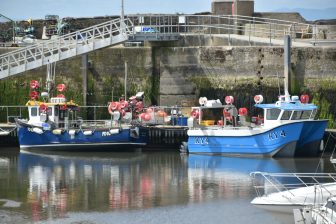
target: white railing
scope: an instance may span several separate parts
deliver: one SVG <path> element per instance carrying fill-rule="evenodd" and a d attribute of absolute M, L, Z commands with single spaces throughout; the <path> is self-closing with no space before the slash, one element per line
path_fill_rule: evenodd
<path fill-rule="evenodd" d="M 282 192 L 286 191 L 291 193 L 290 189 L 291 190 L 302 187 L 317 186 L 324 189 L 324 184 L 329 183 L 336 183 L 336 173 L 272 173 L 258 172 L 254 172 L 249 175 L 252 177 L 254 187 L 256 191 L 258 196 L 265 195 L 276 192 Z M 327 189 L 324 190 L 328 191 Z"/>

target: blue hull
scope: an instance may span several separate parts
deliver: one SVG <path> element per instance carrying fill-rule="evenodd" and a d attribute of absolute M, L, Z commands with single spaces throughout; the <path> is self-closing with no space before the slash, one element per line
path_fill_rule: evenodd
<path fill-rule="evenodd" d="M 225 154 L 241 156 L 252 156 L 271 157 L 276 155 L 278 156 L 291 157 L 295 155 L 296 145 L 301 136 L 302 130 L 304 126 L 304 122 L 297 122 L 295 123 L 285 124 L 272 129 L 260 134 L 244 136 L 213 136 L 209 135 L 205 136 L 189 136 L 188 143 L 188 149 L 189 153 L 198 153 L 221 154 Z M 236 130 L 232 130 L 233 134 Z"/>
<path fill-rule="evenodd" d="M 304 126 L 303 126 L 300 138 L 297 143 L 297 149 L 295 155 L 298 156 L 315 156 L 319 153 L 321 139 L 323 138 L 328 121 L 329 120 L 313 120 L 315 121 L 310 121 L 304 122 Z"/>
<path fill-rule="evenodd" d="M 146 144 L 146 133 L 140 133 L 140 137 L 136 138 L 131 137 L 131 129 L 123 129 L 117 134 L 110 134 L 109 129 L 103 130 L 98 130 L 94 131 L 92 135 L 86 135 L 81 131 L 77 131 L 75 135 L 71 135 L 66 131 L 59 135 L 55 135 L 52 131 L 46 130 L 41 134 L 35 133 L 31 128 L 22 126 L 18 128 L 18 136 L 20 148 L 40 148 L 44 149 L 49 148 L 54 148 L 79 149 L 83 149 L 87 147 L 91 148 L 95 146 L 99 147 L 124 146 L 124 145 L 129 146 L 133 145 L 138 146 Z"/>

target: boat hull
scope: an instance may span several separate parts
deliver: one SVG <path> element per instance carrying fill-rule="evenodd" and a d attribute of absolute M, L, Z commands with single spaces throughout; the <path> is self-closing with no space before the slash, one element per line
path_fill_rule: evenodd
<path fill-rule="evenodd" d="M 128 128 L 124 128 L 118 131 L 118 133 L 111 133 L 109 129 L 105 129 L 95 130 L 91 133 L 88 134 L 81 130 L 75 130 L 75 133 L 69 134 L 69 131 L 62 131 L 61 133 L 55 134 L 50 130 L 38 129 L 43 131 L 40 133 L 36 133 L 34 128 L 27 126 L 18 126 L 18 134 L 19 144 L 21 149 L 64 149 L 68 150 L 79 149 L 90 149 L 96 147 L 102 148 L 121 147 L 142 146 L 146 144 L 146 138 L 145 133 L 141 133 L 136 137 L 132 137 L 132 129 Z"/>
<path fill-rule="evenodd" d="M 220 134 L 224 132 L 223 129 L 207 130 L 188 130 L 188 153 L 194 153 L 219 154 L 226 154 L 236 156 L 245 156 L 268 157 L 277 156 L 282 157 L 293 157 L 295 153 L 296 144 L 300 137 L 300 134 L 303 127 L 303 122 L 296 122 L 294 123 L 286 124 L 270 129 L 257 132 L 242 130 L 232 130 L 231 133 L 225 132 L 227 134 Z"/>
<path fill-rule="evenodd" d="M 295 156 L 317 156 L 319 152 L 320 148 L 321 140 L 323 138 L 327 124 L 328 120 L 313 120 L 311 121 L 306 121 L 303 126 L 300 137 L 297 143 L 297 148 L 295 152 Z"/>

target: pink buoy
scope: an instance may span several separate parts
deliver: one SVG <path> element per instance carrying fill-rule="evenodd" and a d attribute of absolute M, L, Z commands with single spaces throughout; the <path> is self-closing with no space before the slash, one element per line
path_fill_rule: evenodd
<path fill-rule="evenodd" d="M 151 115 L 147 113 L 146 113 L 144 117 L 145 122 L 146 121 L 150 121 L 151 119 Z"/>
<path fill-rule="evenodd" d="M 142 111 L 144 106 L 143 102 L 141 101 L 140 101 L 136 103 L 135 107 L 137 112 Z"/>
<path fill-rule="evenodd" d="M 39 87 L 39 82 L 35 80 L 32 80 L 30 83 L 30 88 L 33 89 L 38 89 Z"/>
<path fill-rule="evenodd" d="M 225 99 L 226 104 L 229 104 L 230 105 L 234 103 L 234 99 L 233 96 L 226 96 Z"/>
<path fill-rule="evenodd" d="M 140 116 L 141 120 L 145 120 L 145 117 L 146 113 L 141 113 Z"/>
<path fill-rule="evenodd" d="M 66 89 L 66 85 L 64 84 L 58 84 L 56 88 L 59 92 L 64 92 Z"/>
<path fill-rule="evenodd" d="M 117 110 L 119 105 L 119 102 L 111 102 L 110 105 L 112 110 Z"/>
<path fill-rule="evenodd" d="M 126 101 L 121 101 L 120 103 L 120 107 L 121 109 L 128 108 L 128 102 Z"/>
<path fill-rule="evenodd" d="M 223 120 L 218 120 L 217 124 L 219 125 L 217 126 L 223 126 L 224 123 Z"/>

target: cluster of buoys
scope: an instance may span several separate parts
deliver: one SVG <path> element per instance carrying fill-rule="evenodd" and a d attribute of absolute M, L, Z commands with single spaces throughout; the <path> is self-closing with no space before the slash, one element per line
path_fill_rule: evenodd
<path fill-rule="evenodd" d="M 36 80 L 31 80 L 30 83 L 30 88 L 31 90 L 29 95 L 31 100 L 37 100 L 39 96 L 39 91 L 38 93 L 39 86 L 40 86 L 38 81 Z"/>
<path fill-rule="evenodd" d="M 122 118 L 128 119 L 133 115 L 133 118 L 137 118 L 139 113 L 143 110 L 144 106 L 144 105 L 143 101 L 139 100 L 138 100 L 136 96 L 131 96 L 128 101 L 123 99 L 123 98 L 118 101 L 110 102 L 108 106 L 108 112 L 113 116 L 115 120 L 118 120 Z M 126 116 L 127 115 L 128 112 L 128 116 Z"/>
<path fill-rule="evenodd" d="M 146 109 L 144 113 L 143 111 L 140 115 L 140 119 L 143 121 L 146 121 L 147 122 L 153 119 L 153 118 L 158 117 L 162 118 L 167 117 L 167 114 L 164 110 L 160 109 L 156 109 L 152 107 L 150 107 Z"/>

